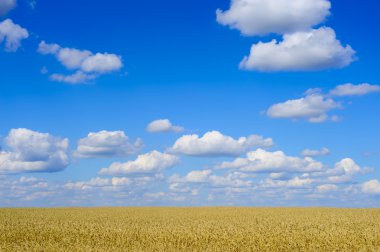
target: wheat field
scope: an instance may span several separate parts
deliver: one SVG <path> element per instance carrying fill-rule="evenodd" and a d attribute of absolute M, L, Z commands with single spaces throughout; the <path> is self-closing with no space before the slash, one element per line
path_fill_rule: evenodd
<path fill-rule="evenodd" d="M 380 251 L 380 209 L 341 209 L 319 208 L 232 208 L 214 207 L 212 208 L 73 208 L 51 209 L 0 209 L 0 251 Z"/>

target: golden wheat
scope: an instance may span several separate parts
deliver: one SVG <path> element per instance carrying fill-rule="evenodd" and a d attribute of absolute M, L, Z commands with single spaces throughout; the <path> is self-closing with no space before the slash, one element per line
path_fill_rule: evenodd
<path fill-rule="evenodd" d="M 60 209 L 0 209 L 0 251 L 380 251 L 380 209 L 338 209 L 314 208 L 217 208 L 82 208 Z"/>

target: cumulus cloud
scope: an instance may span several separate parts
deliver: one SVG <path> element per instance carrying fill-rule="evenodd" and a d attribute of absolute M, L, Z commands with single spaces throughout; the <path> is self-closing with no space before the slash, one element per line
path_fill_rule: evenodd
<path fill-rule="evenodd" d="M 302 154 L 302 156 L 314 157 L 319 156 L 326 156 L 330 154 L 330 150 L 327 148 L 323 148 L 319 150 L 315 150 L 307 149 L 303 150 L 301 154 Z"/>
<path fill-rule="evenodd" d="M 362 191 L 363 192 L 369 194 L 374 194 L 379 195 L 380 193 L 380 183 L 379 181 L 375 179 L 376 180 L 371 180 L 363 183 L 361 187 Z"/>
<path fill-rule="evenodd" d="M 75 152 L 75 156 L 82 158 L 114 157 L 126 157 L 140 150 L 143 144 L 140 139 L 136 140 L 135 143 L 131 143 L 129 137 L 122 131 L 107 131 L 103 130 L 103 131 L 89 133 L 87 137 L 83 138 L 78 141 L 78 146 Z"/>
<path fill-rule="evenodd" d="M 17 0 L 1 0 L 0 3 L 0 16 L 7 14 L 9 11 L 15 8 L 17 4 Z"/>
<path fill-rule="evenodd" d="M 100 174 L 112 175 L 117 176 L 124 175 L 149 174 L 161 172 L 166 169 L 173 167 L 179 163 L 179 158 L 173 155 L 159 152 L 157 151 L 153 151 L 146 154 L 140 155 L 133 161 L 129 161 L 125 163 L 113 163 L 107 168 L 101 169 Z"/>
<path fill-rule="evenodd" d="M 329 182 L 334 183 L 344 183 L 349 181 L 352 180 L 353 176 L 358 173 L 362 172 L 362 170 L 359 165 L 357 165 L 355 161 L 350 158 L 345 158 L 340 161 L 336 163 L 334 169 L 328 170 L 327 173 L 329 175 L 328 180 Z"/>
<path fill-rule="evenodd" d="M 95 53 L 95 54 L 88 50 L 81 50 L 73 48 L 63 48 L 57 44 L 49 44 L 44 41 L 41 41 L 37 51 L 44 55 L 50 54 L 55 56 L 59 62 L 69 70 L 77 70 L 74 74 L 67 75 L 57 74 L 51 75 L 51 79 L 56 81 L 69 83 L 72 84 L 84 83 L 95 78 L 100 75 L 120 70 L 123 66 L 122 59 L 119 55 L 107 53 Z"/>
<path fill-rule="evenodd" d="M 181 132 L 185 129 L 183 127 L 179 126 L 175 126 L 167 119 L 158 119 L 160 120 L 155 120 L 151 122 L 147 125 L 146 130 L 151 133 L 171 132 L 173 132 L 177 133 Z"/>
<path fill-rule="evenodd" d="M 285 187 L 292 188 L 298 188 L 308 186 L 312 184 L 313 182 L 313 180 L 309 178 L 302 178 L 296 177 L 289 180 L 279 180 L 267 179 L 260 185 L 265 188 L 269 187 L 276 188 L 281 188 Z"/>
<path fill-rule="evenodd" d="M 174 183 L 203 183 L 207 182 L 209 178 L 212 173 L 212 170 L 208 169 L 206 170 L 197 170 L 191 171 L 186 175 L 182 177 L 176 174 L 171 176 L 169 179 L 169 182 Z"/>
<path fill-rule="evenodd" d="M 333 184 L 322 184 L 324 185 L 320 185 L 317 187 L 317 191 L 320 193 L 325 193 L 338 190 L 338 186 Z"/>
<path fill-rule="evenodd" d="M 206 133 L 201 137 L 195 134 L 193 135 L 185 135 L 178 139 L 170 150 L 173 153 L 186 155 L 193 156 L 238 156 L 255 147 L 269 147 L 273 146 L 273 140 L 270 138 L 264 138 L 258 135 L 253 135 L 246 137 L 240 137 L 239 139 L 235 139 L 229 136 L 226 136 L 221 133 L 217 131 L 211 131 Z"/>
<path fill-rule="evenodd" d="M 15 24 L 11 19 L 7 19 L 1 22 L 0 23 L 0 45 L 4 40 L 5 44 L 5 50 L 11 52 L 17 51 L 17 50 L 21 45 L 21 41 L 29 37 L 29 34 L 27 30 L 19 25 Z"/>
<path fill-rule="evenodd" d="M 245 57 L 240 64 L 240 69 L 263 71 L 269 72 L 274 71 L 311 71 L 322 70 L 332 68 L 341 68 L 347 66 L 355 60 L 355 51 L 349 45 L 343 46 L 340 41 L 336 39 L 336 35 L 333 29 L 326 27 L 320 27 L 322 28 L 288 34 L 285 34 L 281 42 L 274 40 L 266 43 L 262 42 L 253 45 L 251 49 L 250 55 Z"/>
<path fill-rule="evenodd" d="M 58 82 L 66 83 L 76 85 L 74 84 L 86 83 L 97 78 L 97 75 L 83 73 L 82 71 L 78 71 L 73 74 L 68 75 L 58 74 L 52 74 L 50 77 L 51 80 Z"/>
<path fill-rule="evenodd" d="M 104 53 L 97 53 L 94 55 L 89 56 L 91 57 L 86 57 L 84 61 L 82 62 L 81 69 L 86 72 L 108 73 L 113 71 L 118 70 L 122 67 L 122 63 L 121 58 L 120 56 L 114 54 Z"/>
<path fill-rule="evenodd" d="M 176 174 L 171 176 L 169 179 L 170 185 L 170 189 L 174 191 L 181 192 L 189 192 L 192 190 L 191 185 L 202 184 L 210 186 L 214 188 L 239 188 L 252 186 L 253 182 L 248 180 L 244 180 L 244 178 L 248 177 L 244 175 L 246 174 L 242 174 L 235 172 L 231 172 L 224 175 L 217 175 L 213 174 L 212 170 L 208 169 L 209 170 L 199 170 L 191 171 L 186 175 L 182 177 Z"/>
<path fill-rule="evenodd" d="M 68 146 L 69 144 L 68 139 L 63 139 L 49 135 L 51 134 L 37 132 L 26 129 L 12 129 L 6 139 L 6 143 L 9 151 L 0 151 L 0 173 L 10 173 L 33 172 L 55 172 L 60 171 L 67 167 L 69 163 L 69 158 L 67 152 Z"/>
<path fill-rule="evenodd" d="M 272 33 L 283 34 L 298 31 L 306 30 L 324 21 L 326 17 L 330 14 L 331 3 L 327 0 L 294 0 L 290 1 L 284 0 L 232 0 L 231 3 L 230 9 L 225 11 L 218 9 L 216 13 L 217 15 L 217 21 L 221 24 L 239 30 L 242 34 L 247 36 L 260 35 L 264 35 Z"/>
<path fill-rule="evenodd" d="M 365 83 L 357 85 L 356 85 L 349 83 L 347 84 L 339 85 L 334 89 L 330 91 L 330 95 L 343 97 L 341 96 L 362 96 L 371 93 L 380 92 L 380 85 L 373 85 Z"/>
<path fill-rule="evenodd" d="M 305 119 L 309 121 L 314 123 L 326 121 L 328 118 L 328 112 L 334 109 L 342 107 L 336 102 L 332 99 L 319 94 L 313 94 L 299 99 L 291 100 L 273 105 L 267 110 L 267 115 L 272 118 L 282 118 L 301 119 Z"/>
<path fill-rule="evenodd" d="M 64 185 L 65 190 L 66 189 L 73 190 L 86 190 L 91 189 L 97 187 L 102 187 L 110 185 L 110 180 L 105 178 L 101 178 L 97 177 L 98 178 L 93 178 L 89 181 L 75 182 L 69 182 Z"/>
<path fill-rule="evenodd" d="M 255 151 L 248 152 L 246 158 L 238 158 L 231 162 L 224 162 L 219 165 L 218 164 L 218 168 L 227 169 L 238 169 L 244 172 L 272 172 L 276 173 L 283 172 L 312 172 L 321 171 L 323 167 L 323 164 L 309 157 L 302 158 L 289 156 L 285 155 L 285 153 L 281 151 L 269 152 L 262 149 L 259 149 Z"/>

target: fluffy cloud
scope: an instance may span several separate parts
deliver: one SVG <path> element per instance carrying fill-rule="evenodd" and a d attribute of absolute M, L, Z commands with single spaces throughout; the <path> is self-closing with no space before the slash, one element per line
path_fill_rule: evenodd
<path fill-rule="evenodd" d="M 171 176 L 169 179 L 169 182 L 174 183 L 204 183 L 208 181 L 211 174 L 212 174 L 212 170 L 208 169 L 209 170 L 197 170 L 191 171 L 186 175 L 182 177 L 176 174 Z"/>
<path fill-rule="evenodd" d="M 12 129 L 6 139 L 6 144 L 10 151 L 0 151 L 0 173 L 10 173 L 33 172 L 53 172 L 60 171 L 67 167 L 69 163 L 69 160 L 67 152 L 68 146 L 68 139 L 63 139 L 52 136 L 46 133 L 41 133 L 25 129 Z"/>
<path fill-rule="evenodd" d="M 255 147 L 269 147 L 273 146 L 273 142 L 271 138 L 266 138 L 266 139 L 261 136 L 256 135 L 252 135 L 247 137 L 240 137 L 239 139 L 235 139 L 229 136 L 226 136 L 217 131 L 206 132 L 201 138 L 197 134 L 191 135 L 185 135 L 178 139 L 170 150 L 173 153 L 186 155 L 193 156 L 238 156 Z"/>
<path fill-rule="evenodd" d="M 323 148 L 319 150 L 315 150 L 307 149 L 303 150 L 301 154 L 302 154 L 302 156 L 314 157 L 319 156 L 326 156 L 330 154 L 330 150 L 327 148 Z"/>
<path fill-rule="evenodd" d="M 325 193 L 338 190 L 338 186 L 337 186 L 333 184 L 322 184 L 324 185 L 320 185 L 317 187 L 317 191 L 320 193 Z"/>
<path fill-rule="evenodd" d="M 309 71 L 322 70 L 332 68 L 341 68 L 347 66 L 355 60 L 354 56 L 355 52 L 349 45 L 344 46 L 336 39 L 336 35 L 333 29 L 326 27 L 284 35 L 283 41 L 279 42 L 275 40 L 266 43 L 260 42 L 252 46 L 250 55 L 245 57 L 240 64 L 240 68 L 245 70 L 272 71 Z"/>
<path fill-rule="evenodd" d="M 328 170 L 327 173 L 329 175 L 328 180 L 329 182 L 334 183 L 344 183 L 349 181 L 352 180 L 353 176 L 356 174 L 360 173 L 362 170 L 359 165 L 357 165 L 355 161 L 350 158 L 346 158 L 336 163 L 334 169 Z"/>
<path fill-rule="evenodd" d="M 157 173 L 169 168 L 173 167 L 179 163 L 179 158 L 173 155 L 157 152 L 159 151 L 152 151 L 152 152 L 138 156 L 136 160 L 133 161 L 129 161 L 125 163 L 115 163 L 111 164 L 108 168 L 103 168 L 100 172 L 100 174 L 113 175 L 115 176 L 137 174 L 148 174 Z"/>
<path fill-rule="evenodd" d="M 380 182 L 377 180 L 371 180 L 362 184 L 362 192 L 369 194 L 380 194 Z"/>
<path fill-rule="evenodd" d="M 217 20 L 220 24 L 228 26 L 234 29 L 238 29 L 243 35 L 265 35 L 271 33 L 281 34 L 304 30 L 308 29 L 324 21 L 326 17 L 330 14 L 331 3 L 327 0 L 294 0 L 290 1 L 286 0 L 232 0 L 230 8 L 228 11 L 217 10 Z"/>
<path fill-rule="evenodd" d="M 273 105 L 267 110 L 267 115 L 272 118 L 284 118 L 301 119 L 305 119 L 311 122 L 322 122 L 328 119 L 328 115 L 327 114 L 330 110 L 335 109 L 340 107 L 340 104 L 334 101 L 333 99 L 324 97 L 323 95 L 317 94 L 313 94 L 299 99 L 291 100 Z"/>
<path fill-rule="evenodd" d="M 139 138 L 135 143 L 131 143 L 127 135 L 122 131 L 107 131 L 103 130 L 103 131 L 89 133 L 87 137 L 79 140 L 77 148 L 75 152 L 76 157 L 85 158 L 110 157 L 125 157 L 137 152 L 142 146 L 142 142 Z"/>
<path fill-rule="evenodd" d="M 123 66 L 121 56 L 115 54 L 103 53 L 97 53 L 95 54 L 87 50 L 81 50 L 73 48 L 63 48 L 57 44 L 49 44 L 44 41 L 41 41 L 38 48 L 38 52 L 44 55 L 50 54 L 55 56 L 59 62 L 69 70 L 77 70 L 74 74 L 69 75 L 53 74 L 50 79 L 61 82 L 66 82 L 72 84 L 84 83 L 95 78 L 99 75 L 108 73 L 120 70 Z"/>
<path fill-rule="evenodd" d="M 97 78 L 97 76 L 96 75 L 83 73 L 82 71 L 78 71 L 73 74 L 68 75 L 58 74 L 52 74 L 50 77 L 50 79 L 57 82 L 61 82 L 71 84 L 75 84 L 86 83 Z"/>
<path fill-rule="evenodd" d="M 284 180 L 278 180 L 266 179 L 262 184 L 263 187 L 265 188 L 269 187 L 276 188 L 281 188 L 285 187 L 292 188 L 298 188 L 308 186 L 312 184 L 313 182 L 313 180 L 309 178 L 302 178 L 296 177 L 286 181 Z"/>
<path fill-rule="evenodd" d="M 78 190 L 86 190 L 91 189 L 97 187 L 102 187 L 110 185 L 110 180 L 108 179 L 102 178 L 96 177 L 98 178 L 93 178 L 89 181 L 77 182 L 69 182 L 64 185 L 65 190 L 66 189 L 73 190 L 73 189 Z"/>
<path fill-rule="evenodd" d="M 7 14 L 9 11 L 16 7 L 17 3 L 17 1 L 15 0 L 1 0 L 0 3 L 0 16 Z"/>
<path fill-rule="evenodd" d="M 241 174 L 236 172 L 231 172 L 222 176 L 213 174 L 212 170 L 197 170 L 190 172 L 186 175 L 182 177 L 176 174 L 171 176 L 169 179 L 170 185 L 170 189 L 179 192 L 179 191 L 184 192 L 189 192 L 193 189 L 189 186 L 199 184 L 205 184 L 210 186 L 214 188 L 237 188 L 248 187 L 252 185 L 252 181 L 246 180 L 241 179 L 246 178 L 245 174 Z"/>
<path fill-rule="evenodd" d="M 17 50 L 21 45 L 21 41 L 29 37 L 29 34 L 27 30 L 16 24 L 11 20 L 7 19 L 1 22 L 0 23 L 0 45 L 4 40 L 5 42 L 5 50 L 11 52 L 17 51 Z"/>
<path fill-rule="evenodd" d="M 114 54 L 104 53 L 96 53 L 96 54 L 86 58 L 82 63 L 81 68 L 83 71 L 88 72 L 106 73 L 118 70 L 122 67 L 122 63 L 121 58 L 120 56 Z"/>
<path fill-rule="evenodd" d="M 175 126 L 167 119 L 158 119 L 160 120 L 156 120 L 149 123 L 146 129 L 147 131 L 151 133 L 170 132 L 177 132 L 175 133 L 181 132 L 185 129 L 184 128 L 180 126 Z"/>
<path fill-rule="evenodd" d="M 323 168 L 322 164 L 309 157 L 302 158 L 287 156 L 284 152 L 280 151 L 273 152 L 269 152 L 262 149 L 259 149 L 255 151 L 248 152 L 246 158 L 238 158 L 231 162 L 224 162 L 217 167 L 219 168 L 226 169 L 238 169 L 244 172 L 308 172 L 312 172 L 319 171 Z"/>
<path fill-rule="evenodd" d="M 371 93 L 380 92 L 380 86 L 378 85 L 373 85 L 365 83 L 363 84 L 356 85 L 349 83 L 347 84 L 339 85 L 334 89 L 330 91 L 330 94 L 334 96 L 360 96 L 365 95 Z"/>

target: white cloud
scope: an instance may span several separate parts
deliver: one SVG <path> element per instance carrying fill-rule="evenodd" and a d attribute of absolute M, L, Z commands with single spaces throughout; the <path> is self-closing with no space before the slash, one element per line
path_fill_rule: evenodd
<path fill-rule="evenodd" d="M 108 73 L 117 70 L 121 69 L 122 65 L 122 61 L 120 56 L 114 54 L 104 53 L 96 53 L 96 54 L 86 58 L 83 62 L 81 66 L 81 69 L 86 72 Z"/>
<path fill-rule="evenodd" d="M 277 173 L 282 172 L 311 172 L 320 171 L 323 167 L 322 163 L 318 162 L 313 159 L 309 157 L 301 158 L 289 156 L 285 155 L 285 153 L 281 151 L 271 152 L 266 151 L 262 149 L 259 149 L 255 151 L 248 152 L 246 158 L 238 158 L 231 162 L 224 162 L 217 167 L 219 168 L 238 169 L 244 172 L 273 172 Z"/>
<path fill-rule="evenodd" d="M 240 69 L 263 71 L 267 72 L 278 71 L 309 71 L 322 70 L 332 68 L 341 68 L 347 66 L 355 60 L 354 56 L 356 52 L 348 45 L 342 46 L 341 42 L 336 39 L 336 35 L 333 29 L 326 27 L 304 32 L 304 31 L 283 35 L 283 41 L 279 42 L 275 40 L 266 43 L 260 42 L 252 46 L 250 55 L 245 57 L 240 64 Z"/>
<path fill-rule="evenodd" d="M 308 29 L 324 21 L 326 17 L 330 14 L 331 3 L 327 0 L 294 0 L 290 1 L 286 0 L 232 0 L 230 8 L 228 11 L 217 10 L 217 20 L 220 24 L 228 26 L 234 29 L 238 29 L 243 35 L 265 35 L 271 33 L 283 34 Z"/>
<path fill-rule="evenodd" d="M 362 192 L 369 194 L 380 194 L 380 182 L 377 180 L 371 180 L 362 184 Z"/>
<path fill-rule="evenodd" d="M 319 150 L 315 150 L 307 149 L 303 150 L 301 154 L 302 154 L 302 156 L 314 157 L 319 156 L 326 156 L 330 154 L 330 150 L 327 148 L 323 148 Z"/>
<path fill-rule="evenodd" d="M 317 191 L 320 193 L 325 193 L 338 190 L 338 186 L 337 186 L 333 184 L 322 184 L 324 185 L 320 185 L 317 187 Z"/>
<path fill-rule="evenodd" d="M 57 58 L 60 62 L 64 66 L 69 69 L 81 69 L 82 67 L 83 62 L 93 54 L 90 51 L 86 50 L 80 50 L 73 48 L 60 48 L 57 53 Z M 55 44 L 51 45 L 55 47 Z"/>
<path fill-rule="evenodd" d="M 313 180 L 309 178 L 302 178 L 296 177 L 286 181 L 282 180 L 280 180 L 266 179 L 262 184 L 263 187 L 282 188 L 282 187 L 295 188 L 301 188 L 307 186 L 308 186 L 313 183 Z"/>
<path fill-rule="evenodd" d="M 48 44 L 44 41 L 41 41 L 38 47 L 37 51 L 40 53 L 44 55 L 52 54 L 54 55 L 58 54 L 58 53 L 61 48 L 58 44 Z"/>
<path fill-rule="evenodd" d="M 261 136 L 256 135 L 252 135 L 247 137 L 240 137 L 239 139 L 235 139 L 229 136 L 226 136 L 217 131 L 211 131 L 206 133 L 201 137 L 195 134 L 193 135 L 185 135 L 178 139 L 170 150 L 173 153 L 186 155 L 193 156 L 238 156 L 255 147 L 269 147 L 273 146 L 273 142 L 271 138 L 266 138 L 266 139 Z"/>
<path fill-rule="evenodd" d="M 345 158 L 340 161 L 336 163 L 334 169 L 328 170 L 327 173 L 329 175 L 328 180 L 329 182 L 334 183 L 345 183 L 351 181 L 354 175 L 359 173 L 363 171 L 362 170 L 359 165 L 356 164 L 355 161 L 350 158 Z"/>
<path fill-rule="evenodd" d="M 183 127 L 179 126 L 175 126 L 167 119 L 158 119 L 160 120 L 156 120 L 149 123 L 146 129 L 148 132 L 152 133 L 169 132 L 173 132 L 178 133 L 183 131 L 184 129 Z"/>
<path fill-rule="evenodd" d="M 313 94 L 299 99 L 291 100 L 273 105 L 267 110 L 267 115 L 272 118 L 284 118 L 301 119 L 305 119 L 311 122 L 322 122 L 328 119 L 328 112 L 333 109 L 340 108 L 340 104 L 334 101 L 333 99 L 324 97 L 323 95 L 317 94 Z"/>
<path fill-rule="evenodd" d="M 1 22 L 0 23 L 0 45 L 4 40 L 5 42 L 5 50 L 11 52 L 17 51 L 17 50 L 21 45 L 21 41 L 29 37 L 29 34 L 27 30 L 16 24 L 11 20 L 7 19 Z"/>
<path fill-rule="evenodd" d="M 6 139 L 7 146 L 10 150 L 0 152 L 0 173 L 10 173 L 33 172 L 55 172 L 60 171 L 67 167 L 69 163 L 69 160 L 67 152 L 69 142 L 68 139 L 63 139 L 52 136 L 46 133 L 41 133 L 25 129 L 12 129 Z"/>
<path fill-rule="evenodd" d="M 347 84 L 339 85 L 334 89 L 330 91 L 330 94 L 334 96 L 360 96 L 365 95 L 371 93 L 380 92 L 380 86 L 378 85 L 373 85 L 365 83 L 363 84 L 356 85 L 349 83 Z"/>
<path fill-rule="evenodd" d="M 186 182 L 193 183 L 201 183 L 207 181 L 208 177 L 211 175 L 212 171 L 210 170 L 203 170 L 199 171 L 192 171 L 187 174 L 184 179 Z"/>
<path fill-rule="evenodd" d="M 126 186 L 131 184 L 132 182 L 133 181 L 129 178 L 123 177 L 115 177 L 111 179 L 111 184 L 114 186 Z"/>
<path fill-rule="evenodd" d="M 58 74 L 52 74 L 50 77 L 50 79 L 57 82 L 61 82 L 71 84 L 79 84 L 86 83 L 97 78 L 97 75 L 83 73 L 82 71 L 78 71 L 73 74 L 68 75 Z"/>
<path fill-rule="evenodd" d="M 234 175 L 232 174 L 227 174 L 227 176 L 218 176 L 214 175 L 210 176 L 209 180 L 211 185 L 215 187 L 221 187 L 234 188 L 249 187 L 253 184 L 252 183 L 251 181 L 244 180 L 234 177 Z"/>
<path fill-rule="evenodd" d="M 122 59 L 119 55 L 107 53 L 97 53 L 95 54 L 88 50 L 81 50 L 73 48 L 63 48 L 57 44 L 49 44 L 44 41 L 41 41 L 38 48 L 38 52 L 44 55 L 50 54 L 55 56 L 59 62 L 69 70 L 78 70 L 73 74 L 68 75 L 56 74 L 51 75 L 51 79 L 56 81 L 69 83 L 72 84 L 84 83 L 90 80 L 94 79 L 100 75 L 120 70 L 123 66 Z"/>
<path fill-rule="evenodd" d="M 17 0 L 1 0 L 0 3 L 0 16 L 7 14 L 9 11 L 15 8 L 17 4 Z"/>
<path fill-rule="evenodd" d="M 75 182 L 69 182 L 64 185 L 65 190 L 66 189 L 73 190 L 86 190 L 98 187 L 102 187 L 109 186 L 110 184 L 110 180 L 108 179 L 102 178 L 96 177 L 98 178 L 93 178 L 89 181 Z"/>
<path fill-rule="evenodd" d="M 78 146 L 75 152 L 75 156 L 82 158 L 112 157 L 126 157 L 140 150 L 142 146 L 142 142 L 139 138 L 135 143 L 131 143 L 128 136 L 122 131 L 107 131 L 103 130 L 103 131 L 89 133 L 87 137 L 83 138 L 78 141 Z"/>
<path fill-rule="evenodd" d="M 179 158 L 173 155 L 157 152 L 159 151 L 152 151 L 152 152 L 138 156 L 136 160 L 132 161 L 129 161 L 125 163 L 113 163 L 107 168 L 101 169 L 100 174 L 112 175 L 117 176 L 121 175 L 140 174 L 146 174 L 157 173 L 169 168 L 173 167 L 179 163 Z"/>
<path fill-rule="evenodd" d="M 212 187 L 221 188 L 235 188 L 248 187 L 252 185 L 252 181 L 242 179 L 248 177 L 244 174 L 236 172 L 231 172 L 222 176 L 214 175 L 212 170 L 207 170 L 197 170 L 189 172 L 188 174 L 182 177 L 176 174 L 171 176 L 169 179 L 170 185 L 170 189 L 179 192 L 179 191 L 184 192 L 190 192 L 192 188 L 188 185 L 202 184 L 206 184 Z"/>

